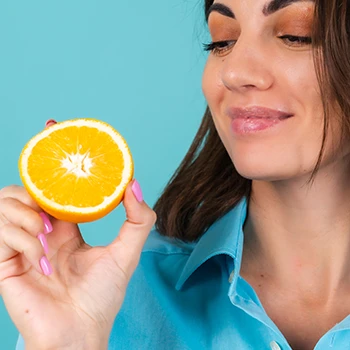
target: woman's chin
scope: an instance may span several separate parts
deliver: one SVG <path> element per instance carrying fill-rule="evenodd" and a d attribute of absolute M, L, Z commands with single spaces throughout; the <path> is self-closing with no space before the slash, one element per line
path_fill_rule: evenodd
<path fill-rule="evenodd" d="M 268 174 L 263 172 L 259 173 L 258 174 L 255 170 L 255 173 L 251 172 L 242 172 L 238 171 L 239 174 L 243 177 L 249 180 L 260 181 L 272 182 L 274 181 L 285 180 L 288 178 L 285 178 L 276 174 Z"/>
<path fill-rule="evenodd" d="M 250 180 L 263 181 L 278 181 L 287 180 L 301 175 L 294 172 L 292 170 L 285 167 L 283 163 L 276 166 L 276 163 L 271 165 L 271 162 L 265 162 L 265 164 L 245 164 L 234 162 L 234 165 L 237 172 L 243 177 Z"/>

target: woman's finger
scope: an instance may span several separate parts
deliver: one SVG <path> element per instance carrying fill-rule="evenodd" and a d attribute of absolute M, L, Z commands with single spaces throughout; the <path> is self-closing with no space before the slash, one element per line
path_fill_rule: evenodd
<path fill-rule="evenodd" d="M 6 262 L 10 259 L 18 254 L 18 253 L 23 254 L 30 263 L 39 273 L 50 274 L 52 271 L 51 267 L 45 255 L 45 241 L 43 245 L 39 239 L 31 236 L 25 231 L 12 223 L 8 223 L 0 227 L 0 261 L 3 262 L 0 271 L 0 282 L 1 280 L 1 276 L 9 276 L 8 271 L 6 271 Z M 8 265 L 13 266 L 13 263 Z"/>
<path fill-rule="evenodd" d="M 3 218 L 0 222 L 4 220 L 18 226 L 36 238 L 40 234 L 44 233 L 47 234 L 52 232 L 52 226 L 47 216 L 43 211 L 39 213 L 30 207 L 27 206 L 17 199 L 10 197 L 5 198 L 0 198 L 0 212 Z"/>
<path fill-rule="evenodd" d="M 127 186 L 123 202 L 126 212 L 127 219 L 122 226 L 118 236 L 111 244 L 109 248 L 113 250 L 113 254 L 118 264 L 126 274 L 128 278 L 130 278 L 138 263 L 143 246 L 156 220 L 156 213 L 143 201 L 142 192 L 139 184 L 135 179 Z"/>
<path fill-rule="evenodd" d="M 0 199 L 10 197 L 16 199 L 37 212 L 41 212 L 42 210 L 29 194 L 24 187 L 16 185 L 11 185 L 0 189 Z"/>
<path fill-rule="evenodd" d="M 46 121 L 45 125 L 45 129 L 51 126 L 52 125 L 56 124 L 57 123 L 54 119 L 50 119 Z"/>

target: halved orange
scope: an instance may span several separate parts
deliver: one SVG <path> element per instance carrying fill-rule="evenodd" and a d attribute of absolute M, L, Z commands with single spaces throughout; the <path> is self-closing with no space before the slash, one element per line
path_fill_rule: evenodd
<path fill-rule="evenodd" d="M 23 184 L 29 193 L 42 209 L 57 219 L 77 223 L 90 222 L 103 217 L 115 208 L 123 198 L 126 187 L 133 177 L 134 167 L 132 157 L 128 145 L 124 139 L 113 127 L 106 123 L 98 120 L 97 119 L 75 119 L 57 123 L 44 130 L 32 138 L 22 150 L 19 160 L 19 171 Z"/>

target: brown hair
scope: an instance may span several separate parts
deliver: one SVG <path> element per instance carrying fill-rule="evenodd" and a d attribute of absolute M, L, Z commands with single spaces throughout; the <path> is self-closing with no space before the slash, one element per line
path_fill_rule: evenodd
<path fill-rule="evenodd" d="M 245 196 L 249 197 L 251 188 L 251 181 L 240 176 L 236 170 L 215 128 L 209 108 L 207 108 L 199 129 L 185 157 L 171 178 L 154 207 L 157 217 L 156 228 L 161 234 L 187 241 L 195 241 L 203 234 L 210 225 L 229 211 Z M 350 117 L 350 48 L 349 44 L 350 28 L 350 8 L 347 0 L 315 0 L 314 30 L 312 34 L 316 72 L 320 86 L 322 100 L 324 108 L 324 130 L 322 144 L 318 159 L 310 179 L 311 181 L 318 170 L 323 155 L 331 110 L 328 101 L 337 101 L 341 111 L 343 129 L 343 137 L 347 137 L 350 133 L 350 122 L 346 117 Z M 205 0 L 205 15 L 212 4 L 214 0 Z"/>

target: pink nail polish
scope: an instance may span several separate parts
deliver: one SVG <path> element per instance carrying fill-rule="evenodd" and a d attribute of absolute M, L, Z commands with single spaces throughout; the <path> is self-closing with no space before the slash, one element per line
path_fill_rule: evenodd
<path fill-rule="evenodd" d="M 143 200 L 143 196 L 141 188 L 137 180 L 135 179 L 133 182 L 132 186 L 132 190 L 138 202 L 142 202 Z"/>
<path fill-rule="evenodd" d="M 46 127 L 52 124 L 56 124 L 57 123 L 54 119 L 50 119 L 46 121 L 45 126 Z"/>
<path fill-rule="evenodd" d="M 46 238 L 44 234 L 39 234 L 37 237 L 39 240 L 44 249 L 45 254 L 49 253 L 48 252 L 48 244 Z"/>
<path fill-rule="evenodd" d="M 40 262 L 40 266 L 44 274 L 44 275 L 48 276 L 48 275 L 52 274 L 53 271 L 51 265 L 48 260 L 46 256 L 44 256 L 40 259 L 39 264 Z"/>
<path fill-rule="evenodd" d="M 43 221 L 44 225 L 44 233 L 47 234 L 51 232 L 52 232 L 53 228 L 51 223 L 47 215 L 43 212 L 39 213 L 39 214 L 41 217 Z"/>

